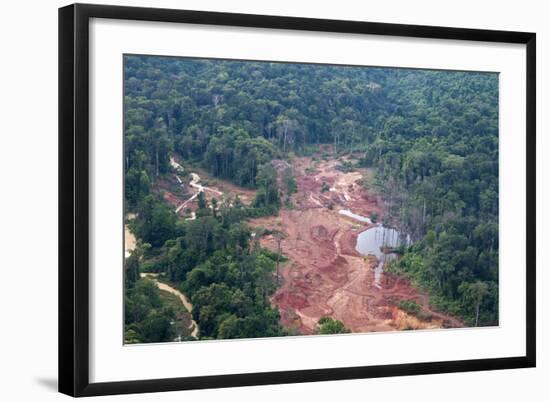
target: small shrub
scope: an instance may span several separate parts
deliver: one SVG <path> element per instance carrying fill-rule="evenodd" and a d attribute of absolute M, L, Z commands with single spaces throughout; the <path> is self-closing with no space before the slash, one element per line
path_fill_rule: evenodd
<path fill-rule="evenodd" d="M 374 223 L 376 223 L 379 217 L 379 214 L 375 212 L 372 212 L 369 217 L 370 217 L 371 221 Z"/>
<path fill-rule="evenodd" d="M 416 301 L 412 300 L 401 300 L 399 304 L 399 308 L 410 314 L 414 315 L 418 315 L 421 310 L 421 307 Z"/>
<path fill-rule="evenodd" d="M 350 333 L 351 331 L 347 328 L 344 325 L 341 321 L 333 319 L 329 317 L 324 316 L 319 319 L 318 324 L 318 328 L 317 330 L 318 334 L 337 334 Z"/>

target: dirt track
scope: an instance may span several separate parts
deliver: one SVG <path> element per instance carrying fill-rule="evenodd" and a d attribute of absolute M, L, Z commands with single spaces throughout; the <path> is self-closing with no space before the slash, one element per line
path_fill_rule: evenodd
<path fill-rule="evenodd" d="M 363 216 L 369 216 L 373 211 L 382 216 L 381 201 L 372 195 L 368 195 L 360 184 L 360 180 L 369 176 L 369 171 L 363 170 L 345 173 L 337 169 L 339 162 L 334 160 L 313 162 L 310 158 L 298 158 L 293 162 L 298 186 L 298 193 L 292 196 L 294 210 L 282 209 L 278 216 L 258 219 L 251 222 L 253 227 L 263 227 L 282 232 L 284 237 L 281 242 L 282 252 L 290 259 L 280 270 L 280 287 L 271 299 L 280 310 L 282 324 L 288 328 L 294 328 L 304 334 L 313 333 L 320 317 L 330 316 L 341 321 L 354 332 L 363 332 L 446 327 L 458 327 L 462 324 L 454 318 L 437 313 L 429 309 L 426 295 L 412 288 L 409 282 L 386 273 L 382 273 L 381 288 L 374 286 L 374 269 L 378 263 L 375 257 L 363 257 L 355 251 L 356 238 L 359 233 L 368 228 L 368 224 L 340 214 L 340 210 L 346 209 Z M 400 300 L 414 300 L 422 306 L 422 320 L 398 308 Z M 276 250 L 277 242 L 273 235 L 261 238 L 261 245 Z"/>
<path fill-rule="evenodd" d="M 131 252 L 135 249 L 136 245 L 136 239 L 135 235 L 131 232 L 127 224 L 125 224 L 124 226 L 124 230 L 125 236 L 124 234 L 125 254 L 125 258 L 128 258 L 131 254 Z M 135 214 L 131 213 L 129 213 L 126 217 L 130 220 L 134 218 L 135 218 Z"/>
<path fill-rule="evenodd" d="M 140 277 L 146 277 L 154 281 L 158 288 L 163 291 L 170 293 L 176 296 L 184 306 L 189 313 L 191 314 L 193 306 L 186 296 L 178 290 L 172 287 L 165 283 L 158 281 L 158 273 L 140 273 Z M 189 328 L 191 331 L 191 336 L 197 338 L 198 338 L 199 330 L 198 324 L 191 318 L 191 323 Z"/>
<path fill-rule="evenodd" d="M 181 217 L 188 216 L 192 216 L 187 219 L 194 219 L 195 214 L 198 204 L 198 195 L 202 192 L 209 203 L 214 197 L 220 202 L 227 200 L 231 202 L 234 197 L 238 196 L 242 203 L 246 205 L 250 204 L 255 195 L 255 191 L 239 187 L 227 181 L 217 178 L 213 178 L 204 170 L 197 167 L 193 167 L 193 171 L 185 170 L 174 156 L 170 156 L 170 163 L 174 172 L 156 180 L 153 187 L 153 191 L 161 194 L 166 202 L 174 209 L 175 213 Z M 186 209 L 190 209 L 190 214 L 186 216 Z M 208 186 L 202 182 L 206 180 L 209 182 Z"/>

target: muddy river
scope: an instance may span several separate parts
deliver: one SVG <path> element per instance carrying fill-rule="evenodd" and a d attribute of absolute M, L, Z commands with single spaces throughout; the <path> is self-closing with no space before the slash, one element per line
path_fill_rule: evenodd
<path fill-rule="evenodd" d="M 193 306 L 186 296 L 181 292 L 165 283 L 159 281 L 158 279 L 159 273 L 140 273 L 140 277 L 144 278 L 146 277 L 154 281 L 158 288 L 163 291 L 170 293 L 176 296 L 184 306 L 190 314 L 192 312 Z M 198 324 L 193 320 L 191 320 L 191 324 L 189 328 L 191 331 L 191 336 L 197 338 L 198 338 L 199 330 Z"/>

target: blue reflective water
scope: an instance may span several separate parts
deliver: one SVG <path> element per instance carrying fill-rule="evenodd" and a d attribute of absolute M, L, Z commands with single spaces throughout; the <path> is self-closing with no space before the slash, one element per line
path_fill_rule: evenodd
<path fill-rule="evenodd" d="M 394 248 L 404 244 L 410 245 L 411 241 L 410 236 L 402 234 L 398 230 L 380 225 L 368 229 L 359 234 L 357 239 L 356 250 L 363 255 L 375 255 L 379 262 L 374 271 L 374 285 L 380 289 L 380 279 L 385 263 L 396 258 L 396 254 L 392 253 L 385 253 L 381 250 L 384 248 Z"/>

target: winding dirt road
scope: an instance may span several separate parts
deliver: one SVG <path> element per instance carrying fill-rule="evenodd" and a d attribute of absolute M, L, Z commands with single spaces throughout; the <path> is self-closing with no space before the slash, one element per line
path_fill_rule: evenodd
<path fill-rule="evenodd" d="M 213 188 L 207 187 L 200 184 L 201 179 L 199 175 L 194 172 L 190 173 L 191 177 L 191 181 L 189 182 L 189 186 L 195 189 L 196 191 L 191 197 L 182 203 L 176 208 L 175 213 L 178 214 L 182 208 L 188 204 L 196 199 L 201 192 L 208 191 L 212 192 L 222 197 L 223 193 Z M 170 163 L 176 172 L 183 172 L 184 170 L 182 166 L 178 163 L 177 163 L 173 157 L 170 157 Z M 185 185 L 181 178 L 176 174 L 174 174 L 178 182 L 181 186 Z M 191 218 L 192 221 L 195 217 L 195 214 L 193 212 Z"/>
<path fill-rule="evenodd" d="M 146 277 L 154 281 L 158 288 L 163 291 L 170 293 L 178 297 L 178 298 L 190 314 L 192 313 L 193 306 L 186 296 L 178 290 L 158 280 L 158 273 L 140 273 L 140 277 Z M 188 327 L 191 331 L 191 336 L 197 338 L 199 334 L 199 328 L 197 322 L 191 319 L 191 325 Z"/>

